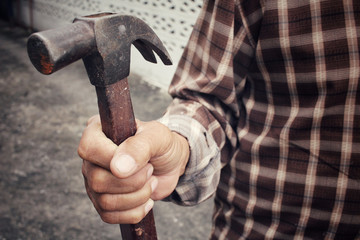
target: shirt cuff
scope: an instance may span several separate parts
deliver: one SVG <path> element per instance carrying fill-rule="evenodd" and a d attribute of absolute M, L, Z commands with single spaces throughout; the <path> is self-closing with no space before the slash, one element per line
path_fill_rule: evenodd
<path fill-rule="evenodd" d="M 189 116 L 185 115 L 166 115 L 157 121 L 167 126 L 171 130 L 180 134 L 187 139 L 190 147 L 190 157 L 184 174 L 180 178 L 176 188 L 174 191 L 165 201 L 171 201 L 180 205 L 189 206 L 197 204 L 211 197 L 216 190 L 220 178 L 221 164 L 219 148 L 212 137 L 200 123 Z"/>

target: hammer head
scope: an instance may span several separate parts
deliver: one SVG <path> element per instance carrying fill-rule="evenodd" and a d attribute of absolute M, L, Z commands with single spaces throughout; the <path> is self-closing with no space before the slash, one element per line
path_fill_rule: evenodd
<path fill-rule="evenodd" d="M 28 40 L 28 54 L 33 64 L 39 72 L 46 74 L 50 74 L 64 67 L 81 58 L 83 59 L 88 75 L 92 84 L 96 86 L 104 86 L 112 84 L 128 76 L 130 68 L 130 57 L 131 43 L 135 46 L 146 60 L 156 63 L 156 58 L 153 52 L 154 50 L 165 65 L 171 65 L 172 63 L 170 56 L 160 40 L 151 28 L 144 22 L 136 17 L 109 13 L 103 13 L 84 17 L 76 18 L 73 24 L 65 27 L 32 34 Z"/>

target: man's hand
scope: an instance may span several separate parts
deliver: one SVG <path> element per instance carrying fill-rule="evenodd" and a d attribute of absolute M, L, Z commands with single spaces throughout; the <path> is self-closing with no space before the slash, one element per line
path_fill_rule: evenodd
<path fill-rule="evenodd" d="M 83 160 L 83 165 L 82 170 L 84 177 L 86 190 L 88 195 L 103 221 L 108 223 L 131 224 L 135 224 L 142 220 L 152 208 L 154 203 L 153 200 L 160 200 L 170 195 L 176 187 L 179 178 L 184 172 L 189 156 L 189 147 L 186 139 L 180 135 L 171 131 L 165 126 L 157 122 L 145 122 L 137 121 L 137 131 L 135 135 L 129 138 L 118 146 L 105 136 L 102 130 L 99 116 L 95 116 L 90 119 L 81 139 L 78 150 L 78 154 Z"/>

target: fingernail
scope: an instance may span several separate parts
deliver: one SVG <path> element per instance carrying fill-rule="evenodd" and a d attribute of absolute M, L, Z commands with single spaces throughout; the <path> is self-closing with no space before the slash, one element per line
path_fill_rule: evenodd
<path fill-rule="evenodd" d="M 152 182 L 151 183 L 151 189 L 153 193 L 156 188 L 158 184 L 158 182 L 157 178 L 154 178 Z"/>
<path fill-rule="evenodd" d="M 152 209 L 154 205 L 154 201 L 152 199 L 148 199 L 150 200 L 146 203 L 145 208 L 146 215 L 151 209 Z"/>
<path fill-rule="evenodd" d="M 126 174 L 130 172 L 136 168 L 136 163 L 134 159 L 131 156 L 127 155 L 120 155 L 115 161 L 115 165 L 120 174 Z"/>
<path fill-rule="evenodd" d="M 149 179 L 152 175 L 154 169 L 152 165 L 151 166 L 148 170 L 147 173 L 147 179 Z"/>

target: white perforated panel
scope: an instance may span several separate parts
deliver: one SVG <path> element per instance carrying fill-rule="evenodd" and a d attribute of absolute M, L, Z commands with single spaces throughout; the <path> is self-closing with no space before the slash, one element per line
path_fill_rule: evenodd
<path fill-rule="evenodd" d="M 71 23 L 74 18 L 78 16 L 82 16 L 102 12 L 113 12 L 137 16 L 149 24 L 162 40 L 169 52 L 174 62 L 175 66 L 171 67 L 165 67 L 161 64 L 156 65 L 152 64 L 145 64 L 138 53 L 133 52 L 131 69 L 133 73 L 140 75 L 147 81 L 163 88 L 166 88 L 170 81 L 183 49 L 191 32 L 192 28 L 202 4 L 202 0 L 105 0 L 33 0 L 33 9 L 34 27 L 39 30 L 47 29 Z M 25 23 L 29 13 L 27 0 L 22 0 L 21 2 Z"/>

